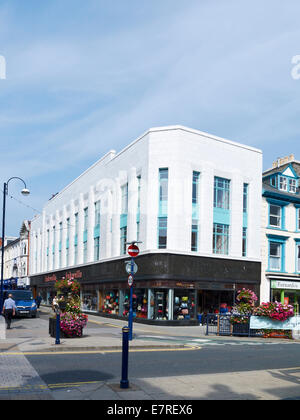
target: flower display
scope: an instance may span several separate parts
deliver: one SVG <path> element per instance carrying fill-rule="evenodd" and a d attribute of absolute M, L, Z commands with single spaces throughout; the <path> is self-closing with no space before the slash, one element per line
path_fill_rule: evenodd
<path fill-rule="evenodd" d="M 255 293 L 248 289 L 243 288 L 242 290 L 239 290 L 236 299 L 237 303 L 234 307 L 232 311 L 233 316 L 231 322 L 234 323 L 245 323 L 249 322 L 249 316 L 253 314 L 255 304 L 258 299 Z"/>
<path fill-rule="evenodd" d="M 64 313 L 61 315 L 60 322 L 60 327 L 64 334 L 68 336 L 69 337 L 81 337 L 82 333 L 82 329 L 87 325 L 88 320 L 88 316 L 83 314 L 77 315 L 77 316 L 71 313 Z"/>
<path fill-rule="evenodd" d="M 88 320 L 88 316 L 83 314 L 81 310 L 80 289 L 80 283 L 72 278 L 69 279 L 63 278 L 55 283 L 55 287 L 57 291 L 59 303 L 63 303 L 60 307 L 62 311 L 60 323 L 61 331 L 68 337 L 81 337 L 83 328 L 87 325 Z"/>
<path fill-rule="evenodd" d="M 55 286 L 56 289 L 58 293 L 67 292 L 72 294 L 73 295 L 78 296 L 80 292 L 80 285 L 77 281 L 72 278 L 71 279 L 67 279 L 63 277 L 61 280 L 56 281 Z"/>
<path fill-rule="evenodd" d="M 277 302 L 268 302 L 266 303 L 262 303 L 259 307 L 255 309 L 254 314 L 254 315 L 258 316 L 267 317 L 273 320 L 282 322 L 287 320 L 289 318 L 294 316 L 294 311 L 293 306 L 289 305 L 285 305 L 281 303 Z"/>

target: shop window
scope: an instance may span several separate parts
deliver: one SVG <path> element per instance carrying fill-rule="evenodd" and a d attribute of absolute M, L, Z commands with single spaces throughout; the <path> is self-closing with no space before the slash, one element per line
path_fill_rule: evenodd
<path fill-rule="evenodd" d="M 102 312 L 109 314 L 116 315 L 120 314 L 119 313 L 119 291 L 117 290 L 111 290 L 107 291 L 104 291 L 104 296 L 102 308 Z"/>
<path fill-rule="evenodd" d="M 174 320 L 187 319 L 194 319 L 195 317 L 195 295 L 194 291 L 180 290 L 176 290 L 175 288 L 174 295 L 173 318 Z"/>
<path fill-rule="evenodd" d="M 133 317 L 136 318 L 142 318 L 147 319 L 148 315 L 148 299 L 147 290 L 145 289 L 135 289 L 133 290 L 132 301 Z M 123 311 L 122 315 L 126 317 L 129 316 L 130 302 L 130 290 L 126 290 L 123 303 Z"/>
<path fill-rule="evenodd" d="M 154 309 L 153 313 L 154 315 L 154 319 L 161 320 L 167 320 L 168 318 L 168 291 L 166 290 L 160 290 L 158 291 L 154 291 L 154 299 L 152 302 Z"/>
<path fill-rule="evenodd" d="M 82 294 L 82 308 L 84 311 L 88 311 L 97 312 L 98 310 L 98 295 L 97 291 L 83 291 Z"/>

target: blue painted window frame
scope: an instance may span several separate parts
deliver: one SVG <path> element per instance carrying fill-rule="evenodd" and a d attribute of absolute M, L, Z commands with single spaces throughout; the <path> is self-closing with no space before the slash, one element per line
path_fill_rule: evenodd
<path fill-rule="evenodd" d="M 267 228 L 269 229 L 282 230 L 286 230 L 285 217 L 285 207 L 290 203 L 279 200 L 273 199 L 267 199 L 268 205 L 268 223 Z M 271 206 L 276 206 L 281 209 L 280 210 L 280 225 L 278 226 L 272 225 L 270 224 L 271 212 Z"/>
<path fill-rule="evenodd" d="M 286 242 L 289 238 L 290 237 L 274 235 L 267 234 L 268 242 L 268 271 L 271 272 L 277 272 L 285 273 L 285 266 Z M 271 257 L 271 248 L 271 242 L 280 246 L 280 266 L 278 270 L 271 267 L 270 261 Z"/>

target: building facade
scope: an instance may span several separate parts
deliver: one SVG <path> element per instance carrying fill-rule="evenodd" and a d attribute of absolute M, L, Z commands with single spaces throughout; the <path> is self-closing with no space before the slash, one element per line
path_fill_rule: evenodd
<path fill-rule="evenodd" d="M 124 262 L 128 261 L 126 242 L 140 240 L 140 255 L 135 259 L 138 267 L 134 285 L 134 308 L 137 319 L 167 321 L 196 319 L 197 313 L 215 311 L 223 301 L 232 307 L 236 291 L 242 287 L 250 287 L 259 294 L 261 275 L 261 257 L 260 253 L 261 231 L 261 192 L 262 154 L 260 150 L 181 126 L 171 126 L 151 129 L 120 152 L 111 151 L 75 180 L 46 204 L 42 214 L 32 221 L 31 236 L 30 278 L 32 287 L 42 294 L 45 303 L 50 303 L 54 293 L 54 281 L 65 277 L 75 277 L 82 283 L 82 301 L 84 309 L 112 316 L 127 317 L 129 307 L 129 291 Z"/>
<path fill-rule="evenodd" d="M 295 161 L 294 155 L 285 158 L 279 159 L 273 164 L 273 168 L 263 173 L 263 207 L 262 232 L 263 236 L 262 241 L 262 268 L 261 301 L 276 301 L 293 305 L 296 313 L 299 313 L 300 295 L 300 185 L 300 162 Z"/>
<path fill-rule="evenodd" d="M 4 269 L 3 271 L 4 285 L 8 287 L 25 287 L 29 286 L 29 279 L 28 275 L 29 271 L 29 243 L 30 221 L 25 220 L 22 224 L 19 238 L 6 238 L 4 252 Z"/>

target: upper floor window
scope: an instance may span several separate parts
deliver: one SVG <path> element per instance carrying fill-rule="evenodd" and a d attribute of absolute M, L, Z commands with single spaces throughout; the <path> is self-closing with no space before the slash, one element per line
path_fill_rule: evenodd
<path fill-rule="evenodd" d="M 289 182 L 289 192 L 292 193 L 296 193 L 297 191 L 297 181 L 294 179 L 290 179 Z"/>
<path fill-rule="evenodd" d="M 230 206 L 230 180 L 224 179 L 223 178 L 215 177 L 214 184 L 214 207 L 222 209 L 229 210 Z"/>
<path fill-rule="evenodd" d="M 279 179 L 279 189 L 283 191 L 288 191 L 288 185 L 287 178 L 282 176 L 280 176 Z"/>
<path fill-rule="evenodd" d="M 192 196 L 192 202 L 193 204 L 197 204 L 199 201 L 199 183 L 200 173 L 195 171 L 193 173 Z"/>
<path fill-rule="evenodd" d="M 281 226 L 282 213 L 282 209 L 281 207 L 276 205 L 270 204 L 269 221 L 269 225 L 271 226 L 280 228 Z"/>
<path fill-rule="evenodd" d="M 96 226 L 100 224 L 100 201 L 96 201 L 94 205 L 95 205 L 95 226 Z"/>
<path fill-rule="evenodd" d="M 85 232 L 88 228 L 88 208 L 85 208 L 84 211 L 84 230 Z"/>
<path fill-rule="evenodd" d="M 247 213 L 248 211 L 248 193 L 249 185 L 245 183 L 244 182 L 243 189 L 243 213 Z"/>
<path fill-rule="evenodd" d="M 162 203 L 162 201 L 167 201 L 168 199 L 168 169 L 166 168 L 164 169 L 160 169 L 159 172 L 160 188 L 159 195 L 159 199 Z"/>

